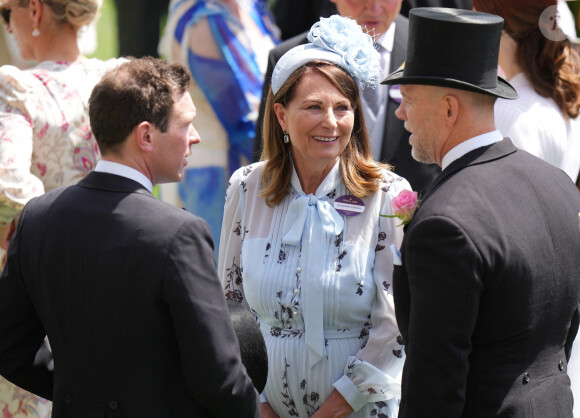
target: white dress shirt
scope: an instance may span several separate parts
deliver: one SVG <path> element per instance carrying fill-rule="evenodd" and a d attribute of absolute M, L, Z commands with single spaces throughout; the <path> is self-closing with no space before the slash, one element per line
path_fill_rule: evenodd
<path fill-rule="evenodd" d="M 498 130 L 495 130 L 490 132 L 471 138 L 457 145 L 447 152 L 443 158 L 441 166 L 442 170 L 449 166 L 453 162 L 471 151 L 481 147 L 487 146 L 500 141 L 504 138 Z"/>
<path fill-rule="evenodd" d="M 107 173 L 117 175 L 128 178 L 135 181 L 139 183 L 149 191 L 153 194 L 153 186 L 151 180 L 144 175 L 140 172 L 128 166 L 114 162 L 105 160 L 99 160 L 94 171 Z"/>

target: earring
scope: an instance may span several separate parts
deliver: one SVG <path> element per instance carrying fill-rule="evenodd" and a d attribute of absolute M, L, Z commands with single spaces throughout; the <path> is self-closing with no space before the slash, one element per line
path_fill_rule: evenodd
<path fill-rule="evenodd" d="M 34 26 L 33 28 L 32 35 L 33 37 L 37 37 L 40 36 L 40 32 L 37 26 Z"/>
<path fill-rule="evenodd" d="M 285 144 L 288 144 L 290 141 L 290 137 L 288 133 L 284 131 L 284 133 L 283 140 Z"/>

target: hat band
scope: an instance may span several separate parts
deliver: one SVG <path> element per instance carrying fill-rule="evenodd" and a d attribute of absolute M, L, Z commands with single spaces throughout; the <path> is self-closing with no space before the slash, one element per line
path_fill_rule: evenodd
<path fill-rule="evenodd" d="M 482 68 L 472 69 L 460 68 L 461 72 L 457 67 L 431 67 L 423 65 L 417 65 L 407 62 L 403 72 L 404 77 L 438 78 L 443 79 L 451 79 L 474 85 L 486 89 L 492 89 L 497 87 L 497 68 L 490 68 L 486 70 L 482 70 Z"/>

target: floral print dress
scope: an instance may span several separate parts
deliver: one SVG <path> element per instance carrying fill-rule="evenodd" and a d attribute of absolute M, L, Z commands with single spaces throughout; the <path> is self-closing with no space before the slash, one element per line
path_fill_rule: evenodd
<path fill-rule="evenodd" d="M 260 162 L 237 170 L 231 178 L 227 193 L 218 267 L 226 298 L 246 302 L 256 316 L 265 339 L 269 360 L 268 382 L 262 396 L 280 417 L 309 417 L 317 411 L 335 387 L 355 410 L 350 417 L 397 417 L 400 394 L 400 381 L 404 358 L 404 349 L 396 322 L 391 285 L 393 258 L 390 245 L 400 246 L 403 232 L 397 219 L 379 216 L 392 213 L 390 202 L 402 189 L 411 189 L 407 181 L 391 172 L 384 171 L 380 191 L 354 204 L 355 210 L 347 216 L 336 210 L 337 203 L 350 194 L 345 186 L 337 163 L 313 195 L 304 195 L 295 171 L 287 197 L 277 207 L 269 208 L 259 193 L 264 163 Z"/>
<path fill-rule="evenodd" d="M 0 67 L 0 223 L 6 225 L 13 221 L 25 204 L 31 199 L 57 187 L 70 185 L 77 182 L 93 169 L 100 155 L 90 129 L 88 113 L 88 101 L 93 87 L 106 71 L 119 64 L 121 60 L 113 59 L 106 62 L 94 59 L 72 63 L 46 61 L 31 69 L 23 70 L 7 65 Z M 38 417 L 50 417 L 52 403 L 25 391 L 0 377 L 0 407 L 3 418 Z"/>
<path fill-rule="evenodd" d="M 45 61 L 31 69 L 23 70 L 7 65 L 0 67 L 0 222 L 6 223 L 11 221 L 31 198 L 58 187 L 76 183 L 93 169 L 99 157 L 99 151 L 91 132 L 88 114 L 88 100 L 94 86 L 106 71 L 119 64 L 118 58 L 105 61 L 96 59 L 88 59 L 75 63 Z"/>

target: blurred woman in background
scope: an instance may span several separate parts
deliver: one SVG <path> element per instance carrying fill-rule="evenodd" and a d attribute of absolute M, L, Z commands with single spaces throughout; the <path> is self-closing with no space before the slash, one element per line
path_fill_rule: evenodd
<path fill-rule="evenodd" d="M 196 127 L 202 139 L 189 158 L 185 177 L 179 185 L 179 198 L 169 197 L 167 192 L 171 185 L 163 185 L 160 190 L 162 199 L 181 206 L 208 221 L 216 249 L 219 245 L 225 195 L 229 177 L 235 170 L 251 161 L 256 121 L 262 93 L 262 86 L 269 51 L 277 43 L 278 29 L 274 26 L 265 0 L 172 0 L 169 6 L 169 14 L 159 53 L 168 60 L 178 62 L 186 66 L 192 74 L 193 82 L 190 92 L 197 109 Z"/>
<path fill-rule="evenodd" d="M 577 183 L 580 169 L 580 68 L 580 59 L 570 41 L 558 26 L 557 0 L 473 0 L 474 9 L 498 15 L 504 19 L 504 28 L 500 46 L 499 63 L 508 81 L 516 88 L 520 97 L 515 100 L 497 100 L 495 107 L 495 116 L 496 126 L 504 136 L 511 138 L 515 145 L 541 158 L 566 172 Z"/>

